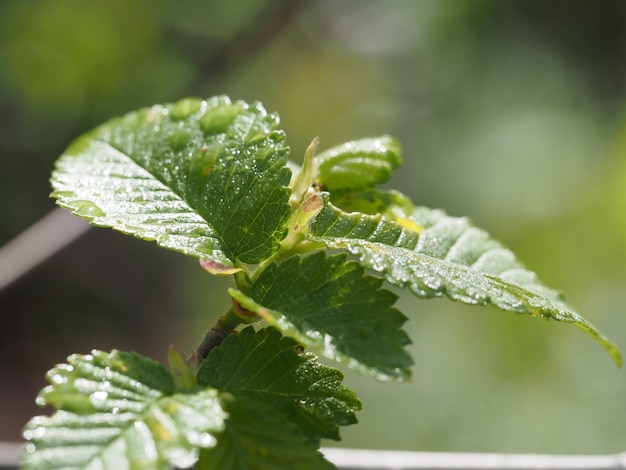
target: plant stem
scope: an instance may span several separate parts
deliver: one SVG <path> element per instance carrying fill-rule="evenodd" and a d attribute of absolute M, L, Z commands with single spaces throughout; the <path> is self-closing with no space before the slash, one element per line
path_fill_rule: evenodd
<path fill-rule="evenodd" d="M 228 335 L 230 335 L 241 322 L 241 320 L 231 307 L 227 313 L 219 318 L 215 326 L 208 330 L 203 339 L 190 359 L 192 363 L 199 363 L 207 357 L 211 350 L 220 345 Z"/>

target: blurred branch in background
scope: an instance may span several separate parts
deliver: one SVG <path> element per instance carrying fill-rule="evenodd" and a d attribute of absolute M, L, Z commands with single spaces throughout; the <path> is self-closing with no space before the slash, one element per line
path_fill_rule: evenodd
<path fill-rule="evenodd" d="M 355 449 L 323 448 L 321 453 L 341 470 L 577 470 L 617 470 L 626 468 L 626 454 L 587 456 L 571 456 L 499 454 L 416 452 L 379 451 Z M 17 464 L 22 445 L 18 444 L 0 444 L 0 469 L 13 469 Z"/>
<path fill-rule="evenodd" d="M 343 470 L 476 470 L 572 470 L 576 469 L 597 470 L 622 469 L 626 468 L 626 454 L 621 454 L 601 456 L 567 456 L 545 455 L 457 453 L 378 451 L 351 449 L 327 448 L 322 450 L 326 458 Z"/>
<path fill-rule="evenodd" d="M 314 0 L 282 0 L 267 3 L 262 10 L 242 27 L 237 29 L 236 33 L 227 40 L 216 45 L 212 43 L 210 51 L 206 51 L 207 37 L 179 30 L 169 31 L 173 41 L 185 50 L 196 50 L 197 62 L 195 78 L 189 86 L 189 93 L 200 93 L 207 81 L 228 72 L 232 72 L 233 68 L 255 54 L 259 53 L 264 47 L 272 43 L 288 26 L 292 25 L 295 18 L 305 6 L 311 4 Z"/>
<path fill-rule="evenodd" d="M 2 247 L 0 249 L 0 291 L 6 288 L 53 255 L 71 243 L 87 231 L 90 227 L 87 221 L 76 217 L 66 210 L 57 208 Z"/>

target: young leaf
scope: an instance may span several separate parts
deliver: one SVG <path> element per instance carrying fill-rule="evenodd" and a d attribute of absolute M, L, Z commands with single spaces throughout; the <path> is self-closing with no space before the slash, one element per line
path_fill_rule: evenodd
<path fill-rule="evenodd" d="M 29 442 L 23 457 L 25 468 L 39 469 L 68 468 L 126 468 L 165 469 L 174 466 L 186 467 L 193 464 L 198 456 L 198 449 L 215 445 L 215 434 L 223 429 L 224 413 L 217 398 L 217 391 L 209 388 L 188 394 L 176 393 L 172 378 L 164 367 L 157 363 L 133 353 L 93 351 L 91 355 L 74 355 L 69 357 L 67 364 L 58 365 L 48 373 L 47 377 L 51 384 L 42 391 L 38 398 L 38 405 L 51 405 L 60 410 L 50 417 L 42 416 L 33 418 L 26 426 L 24 436 Z"/>
<path fill-rule="evenodd" d="M 401 155 L 401 145 L 395 138 L 388 136 L 383 136 L 376 138 L 367 138 L 337 146 L 319 154 L 316 158 L 319 168 L 318 180 L 324 188 L 331 191 L 346 190 L 354 190 L 377 185 L 388 181 L 393 171 L 399 167 L 402 162 Z"/>
<path fill-rule="evenodd" d="M 142 109 L 106 123 L 76 140 L 58 161 L 51 181 L 58 204 L 102 227 L 110 227 L 147 240 L 155 240 L 160 245 L 204 260 L 210 272 L 232 274 L 235 259 L 247 263 L 257 263 L 272 255 L 285 235 L 284 224 L 290 213 L 288 184 L 291 172 L 285 167 L 288 150 L 283 132 L 277 129 L 277 115 L 268 114 L 260 104 L 232 103 L 227 97 L 217 97 L 209 100 L 187 99 L 171 104 Z"/>
<path fill-rule="evenodd" d="M 450 217 L 442 211 L 412 206 L 406 197 L 397 194 L 389 195 L 375 190 L 365 193 L 367 200 L 388 216 L 344 212 L 328 201 L 328 195 L 324 195 L 325 206 L 311 226 L 309 236 L 312 240 L 325 243 L 331 249 L 347 249 L 358 257 L 361 264 L 368 268 L 383 273 L 389 282 L 400 287 L 407 287 L 418 297 L 428 298 L 444 295 L 452 299 L 471 304 L 492 305 L 506 310 L 574 324 L 596 339 L 620 366 L 622 357 L 616 347 L 591 324 L 564 302 L 560 293 L 543 285 L 534 273 L 525 268 L 515 257 L 512 252 L 493 239 L 484 231 L 473 226 L 467 218 Z M 359 204 L 351 200 L 352 207 Z"/>
<path fill-rule="evenodd" d="M 392 293 L 380 288 L 382 279 L 364 275 L 364 270 L 357 262 L 347 260 L 345 253 L 327 257 L 322 251 L 303 258 L 295 256 L 280 263 L 268 266 L 253 285 L 250 298 L 237 291 L 231 290 L 231 295 L 246 308 L 256 313 L 280 331 L 329 358 L 346 363 L 349 367 L 382 380 L 403 380 L 409 378 L 412 359 L 404 348 L 410 341 L 401 327 L 407 318 L 392 306 L 397 297 Z"/>
<path fill-rule="evenodd" d="M 225 408 L 229 416 L 225 424 L 225 429 L 218 437 L 218 443 L 215 447 L 201 451 L 199 460 L 196 466 L 197 470 L 264 470 L 268 469 L 281 470 L 330 470 L 336 467 L 325 460 L 318 450 L 319 445 L 311 441 L 296 424 L 290 421 L 269 404 L 262 401 L 239 397 L 225 403 Z"/>
<path fill-rule="evenodd" d="M 245 398 L 265 403 L 291 422 L 295 423 L 312 442 L 318 442 L 321 437 L 339 440 L 339 427 L 356 423 L 355 411 L 362 407 L 354 392 L 340 385 L 343 377 L 340 371 L 320 364 L 314 354 L 301 352 L 300 347 L 292 338 L 284 337 L 273 328 L 266 328 L 257 332 L 249 326 L 236 335 L 231 335 L 217 348 L 213 349 L 201 366 L 197 375 L 198 383 L 232 394 L 238 398 Z M 262 423 L 257 423 L 260 427 L 258 432 L 262 432 Z"/>

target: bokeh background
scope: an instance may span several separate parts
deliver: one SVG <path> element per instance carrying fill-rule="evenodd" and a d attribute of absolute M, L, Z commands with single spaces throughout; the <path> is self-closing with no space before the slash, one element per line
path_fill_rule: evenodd
<path fill-rule="evenodd" d="M 622 0 L 550 2 L 539 0 L 242 0 L 238 1 L 92 0 L 1 0 L 0 5 L 0 246 L 52 210 L 48 180 L 54 161 L 75 136 L 112 117 L 139 107 L 184 97 L 227 94 L 236 99 L 261 100 L 268 109 L 279 113 L 297 162 L 313 137 L 320 136 L 322 148 L 360 137 L 390 133 L 404 142 L 405 165 L 390 183 L 421 204 L 468 216 L 511 248 L 548 284 L 567 292 L 568 300 L 626 350 L 626 5 Z M 626 377 L 594 342 L 572 327 L 442 300 L 423 301 L 402 294 L 398 305 L 407 315 L 415 364 L 412 384 L 384 384 L 346 372 L 346 383 L 358 391 L 365 405 L 358 425 L 344 429 L 342 446 L 357 448 L 502 452 L 605 453 L 626 450 Z M 227 305 L 226 282 L 204 273 L 193 260 L 109 230 L 95 229 L 0 293 L 0 440 L 17 440 L 28 417 L 40 412 L 33 403 L 47 369 L 73 352 L 85 353 L 93 348 L 134 350 L 163 361 L 172 342 L 188 353 Z"/>

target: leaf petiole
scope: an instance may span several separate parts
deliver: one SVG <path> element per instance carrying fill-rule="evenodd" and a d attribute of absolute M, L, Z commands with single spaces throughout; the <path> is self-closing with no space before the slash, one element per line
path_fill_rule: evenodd
<path fill-rule="evenodd" d="M 195 370 L 203 360 L 207 357 L 211 350 L 220 345 L 230 334 L 234 332 L 237 326 L 243 322 L 240 316 L 235 312 L 234 308 L 230 308 L 225 315 L 221 316 L 213 327 L 207 331 L 203 339 L 192 355 L 189 360 Z"/>
<path fill-rule="evenodd" d="M 315 155 L 319 142 L 319 138 L 315 136 L 305 153 L 302 167 L 295 178 L 289 202 L 295 210 L 305 198 L 317 177 L 319 172 L 318 165 Z"/>

